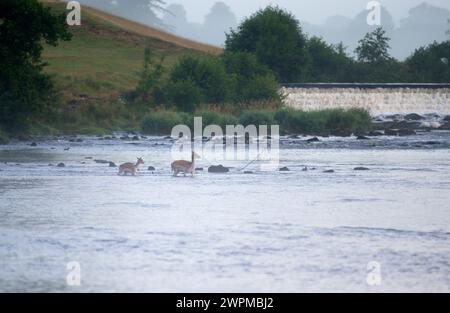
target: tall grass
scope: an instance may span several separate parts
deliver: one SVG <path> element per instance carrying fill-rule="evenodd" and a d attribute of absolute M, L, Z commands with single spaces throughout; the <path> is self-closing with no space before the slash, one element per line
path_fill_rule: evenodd
<path fill-rule="evenodd" d="M 9 143 L 9 138 L 7 134 L 0 129 L 0 145 L 7 144 Z"/>
<path fill-rule="evenodd" d="M 192 114 L 173 112 L 175 111 L 165 111 L 146 114 L 141 123 L 141 131 L 148 134 L 166 135 L 170 134 L 172 127 L 179 124 L 184 124 L 192 128 L 194 115 L 203 117 L 203 126 L 214 124 L 218 125 L 224 129 L 226 125 L 232 125 L 241 124 L 245 126 L 252 125 L 279 125 L 282 134 L 324 135 L 348 136 L 352 134 L 361 134 L 370 131 L 372 127 L 372 122 L 369 113 L 362 109 L 351 109 L 347 110 L 339 109 L 331 109 L 307 112 L 288 109 L 280 109 L 276 110 L 247 110 L 238 116 L 229 113 L 225 113 L 210 111 L 203 111 Z"/>

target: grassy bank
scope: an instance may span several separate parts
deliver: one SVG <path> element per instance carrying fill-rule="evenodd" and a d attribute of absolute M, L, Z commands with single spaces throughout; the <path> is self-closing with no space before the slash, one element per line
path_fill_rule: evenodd
<path fill-rule="evenodd" d="M 203 126 L 214 124 L 220 126 L 225 130 L 225 125 L 233 125 L 240 124 L 245 126 L 252 125 L 279 125 L 281 134 L 317 135 L 324 136 L 349 136 L 352 134 L 361 134 L 370 131 L 372 123 L 369 113 L 360 109 L 352 109 L 348 110 L 334 109 L 308 112 L 289 110 L 291 109 L 279 109 L 275 110 L 248 110 L 239 115 L 234 115 L 229 113 L 211 112 L 197 112 L 193 114 L 179 113 L 172 111 L 164 111 L 149 113 L 143 117 L 140 130 L 145 134 L 162 135 L 169 135 L 173 126 L 180 124 L 185 124 L 192 128 L 194 116 L 203 116 Z"/>
<path fill-rule="evenodd" d="M 1 145 L 9 143 L 9 136 L 4 132 L 0 129 L 0 145 Z"/>

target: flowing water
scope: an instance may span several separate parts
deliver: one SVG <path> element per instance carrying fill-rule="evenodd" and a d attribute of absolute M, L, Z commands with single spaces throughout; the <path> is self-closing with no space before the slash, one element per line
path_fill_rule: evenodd
<path fill-rule="evenodd" d="M 248 162 L 224 162 L 232 170 L 224 175 L 199 171 L 195 177 L 171 177 L 169 168 L 171 142 L 163 138 L 148 138 L 138 141 L 108 140 L 92 137 L 80 137 L 84 142 L 70 142 L 66 138 L 40 140 L 37 147 L 18 142 L 0 147 L 0 291 L 51 291 L 74 292 L 107 291 L 190 292 L 267 292 L 342 291 L 380 292 L 389 291 L 450 291 L 450 132 L 434 131 L 410 137 L 382 137 L 360 142 L 353 138 L 323 138 L 317 143 L 306 143 L 304 138 L 282 138 L 280 164 L 289 168 L 289 172 L 260 172 L 257 161 L 246 168 L 250 175 L 239 170 Z M 118 177 L 116 168 L 93 161 L 99 159 L 121 163 L 141 156 L 147 162 L 137 177 Z M 67 285 L 67 264 L 74 261 L 80 265 L 81 286 Z M 210 164 L 205 160 L 199 160 L 197 166 L 207 168 Z M 354 167 L 368 167 L 369 171 L 355 171 Z M 377 271 L 369 267 L 370 262 L 376 262 Z M 64 162 L 66 167 L 49 166 Z M 148 171 L 147 166 L 155 166 L 155 171 Z M 373 273 L 378 278 L 372 284 Z M 335 173 L 324 173 L 332 168 Z"/>
<path fill-rule="evenodd" d="M 450 114 L 450 88 L 397 88 L 389 87 L 389 84 L 382 88 L 359 88 L 357 83 L 354 88 L 282 88 L 281 92 L 286 95 L 285 104 L 290 107 L 307 111 L 321 110 L 327 108 L 342 108 L 347 109 L 356 107 L 365 108 L 374 115 L 390 113 L 401 113 L 406 114 L 414 112 L 422 114 L 431 113 Z"/>

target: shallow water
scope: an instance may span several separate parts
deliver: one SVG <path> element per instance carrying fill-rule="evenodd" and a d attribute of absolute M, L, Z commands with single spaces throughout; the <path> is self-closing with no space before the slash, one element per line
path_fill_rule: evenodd
<path fill-rule="evenodd" d="M 321 138 L 321 143 L 307 144 L 305 138 L 293 139 L 283 138 L 281 146 L 281 166 L 290 167 L 290 172 L 259 172 L 257 162 L 245 169 L 255 171 L 250 175 L 238 170 L 248 162 L 223 163 L 232 168 L 229 174 L 213 174 L 198 172 L 196 177 L 170 177 L 170 141 L 160 138 L 149 138 L 136 142 L 83 137 L 80 144 L 63 139 L 37 141 L 38 147 L 30 147 L 29 143 L 15 143 L 0 147 L 0 291 L 55 291 L 70 292 L 101 291 L 198 292 L 262 292 L 345 291 L 379 292 L 390 291 L 450 291 L 450 132 L 432 132 L 404 138 L 382 137 L 360 142 L 352 138 Z M 138 177 L 118 177 L 116 168 L 96 163 L 92 159 L 103 159 L 119 163 L 132 160 L 141 155 L 147 162 Z M 81 270 L 81 286 L 68 286 L 66 264 L 72 261 L 80 262 Z M 381 265 L 381 285 L 367 285 L 367 264 L 373 260 Z M 206 168 L 211 164 L 201 159 L 197 166 Z M 369 167 L 369 171 L 353 171 L 356 166 Z M 48 166 L 64 162 L 67 167 Z M 153 172 L 145 170 L 150 165 L 157 169 Z M 323 173 L 333 168 L 336 173 Z"/>

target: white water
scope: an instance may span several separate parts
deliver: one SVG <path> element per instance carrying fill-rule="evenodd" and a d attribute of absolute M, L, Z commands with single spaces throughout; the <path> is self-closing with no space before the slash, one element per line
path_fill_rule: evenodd
<path fill-rule="evenodd" d="M 450 291 L 450 132 L 432 132 L 406 138 L 383 137 L 364 142 L 349 138 L 328 138 L 317 144 L 307 144 L 302 140 L 284 140 L 281 152 L 281 164 L 290 168 L 291 172 L 257 172 L 257 163 L 248 168 L 256 173 L 247 175 L 237 170 L 245 164 L 232 162 L 223 165 L 234 167 L 229 174 L 212 174 L 201 172 L 194 178 L 170 177 L 170 143 L 160 138 L 151 138 L 137 142 L 103 141 L 85 137 L 83 143 L 70 143 L 66 140 L 38 142 L 38 147 L 32 148 L 28 144 L 16 143 L 0 148 L 0 291 L 86 291 L 249 292 L 350 291 L 374 292 L 389 291 Z M 117 170 L 85 158 L 107 159 L 118 163 L 132 160 L 137 156 L 143 156 L 147 165 L 156 166 L 155 173 L 143 168 L 139 177 L 117 177 Z M 81 266 L 81 287 L 73 287 L 66 285 L 66 263 L 77 260 Z M 381 263 L 381 286 L 369 286 L 366 282 L 366 265 L 372 261 Z M 371 171 L 357 172 L 352 169 L 357 166 L 367 166 Z M 418 144 L 429 140 L 438 141 L 439 145 Z M 65 168 L 47 166 L 65 161 Z M 335 169 L 335 174 L 322 173 L 328 169 Z M 208 167 L 208 163 L 200 161 L 198 166 Z M 303 172 L 303 166 L 317 169 Z M 63 150 L 70 145 L 70 151 Z"/>
<path fill-rule="evenodd" d="M 343 108 L 345 109 L 357 107 L 366 109 L 374 115 L 390 113 L 394 114 L 398 113 L 401 114 L 416 113 L 421 114 L 429 113 L 450 114 L 450 89 L 424 89 L 394 88 L 365 89 L 355 88 L 332 88 L 328 89 L 316 88 L 282 88 L 281 92 L 286 96 L 285 105 L 297 109 L 308 111 L 332 108 Z"/>

